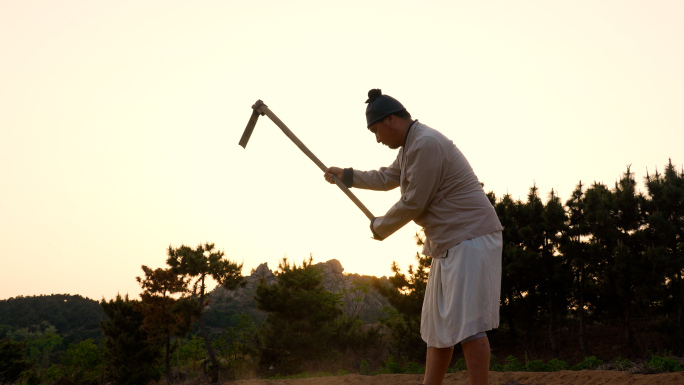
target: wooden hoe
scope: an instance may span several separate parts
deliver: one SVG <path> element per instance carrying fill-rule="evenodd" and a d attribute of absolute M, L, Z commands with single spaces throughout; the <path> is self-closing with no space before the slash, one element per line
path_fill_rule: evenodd
<path fill-rule="evenodd" d="M 259 115 L 267 115 L 283 132 L 286 136 L 292 140 L 297 147 L 303 152 L 324 172 L 328 169 L 288 128 L 260 99 L 252 107 L 253 111 L 245 130 L 240 140 L 239 145 L 245 148 L 257 122 Z M 373 215 L 363 204 L 343 183 L 340 179 L 333 175 L 333 178 L 336 184 L 356 205 L 371 221 L 374 217 Z"/>

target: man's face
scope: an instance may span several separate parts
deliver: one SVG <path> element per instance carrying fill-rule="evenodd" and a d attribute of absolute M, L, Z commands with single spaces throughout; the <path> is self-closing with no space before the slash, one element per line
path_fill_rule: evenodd
<path fill-rule="evenodd" d="M 387 146 L 391 149 L 395 149 L 399 148 L 402 144 L 398 139 L 397 131 L 394 126 L 394 116 L 390 115 L 384 119 L 372 125 L 369 129 L 376 137 L 377 142 L 383 144 Z"/>

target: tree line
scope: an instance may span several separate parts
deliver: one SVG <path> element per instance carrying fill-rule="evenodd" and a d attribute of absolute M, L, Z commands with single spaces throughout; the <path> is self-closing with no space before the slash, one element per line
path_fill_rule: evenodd
<path fill-rule="evenodd" d="M 511 334 L 523 333 L 530 336 L 539 328 L 545 328 L 550 349 L 557 355 L 556 328 L 573 322 L 578 325 L 578 340 L 583 354 L 590 355 L 592 349 L 586 334 L 588 323 L 617 323 L 621 325 L 623 345 L 631 349 L 634 343 L 632 327 L 635 320 L 659 320 L 659 331 L 667 335 L 672 351 L 683 352 L 682 311 L 684 307 L 684 171 L 678 171 L 670 161 L 662 173 L 648 174 L 645 179 L 645 192 L 640 192 L 629 166 L 612 187 L 596 182 L 586 187 L 580 181 L 564 205 L 552 189 L 545 204 L 540 198 L 536 186 L 531 188 L 524 203 L 507 195 L 498 201 L 491 193 L 491 199 L 504 228 L 504 242 L 501 316 Z"/>
<path fill-rule="evenodd" d="M 26 334 L 35 333 L 46 329 L 46 321 L 49 326 L 54 326 L 64 340 L 64 344 L 77 343 L 88 338 L 99 339 L 101 335 L 99 324 L 100 320 L 104 318 L 104 314 L 97 301 L 77 295 L 59 294 L 10 298 L 6 300 L 0 300 L 0 338 L 5 338 L 11 333 L 21 333 Z"/>

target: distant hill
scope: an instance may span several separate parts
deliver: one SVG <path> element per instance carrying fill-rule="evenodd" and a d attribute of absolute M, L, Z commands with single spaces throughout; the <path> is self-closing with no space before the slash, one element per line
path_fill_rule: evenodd
<path fill-rule="evenodd" d="M 25 297 L 21 296 L 0 301 L 0 338 L 4 337 L 9 331 L 23 328 L 32 329 L 44 328 L 46 322 L 55 327 L 66 343 L 79 342 L 88 338 L 99 340 L 104 339 L 99 325 L 99 321 L 106 318 L 97 301 L 77 295 L 54 294 Z M 241 315 L 248 314 L 259 325 L 266 317 L 266 313 L 259 311 L 254 298 L 257 286 L 262 276 L 268 283 L 275 283 L 276 277 L 265 262 L 256 268 L 247 278 L 246 287 L 233 291 L 229 291 L 220 286 L 213 290 L 209 295 L 209 305 L 204 316 L 205 323 L 214 333 L 219 333 L 229 326 L 236 326 Z M 347 314 L 357 314 L 365 323 L 375 323 L 382 314 L 382 307 L 388 305 L 387 301 L 372 288 L 372 281 L 377 277 L 354 274 L 344 274 L 344 269 L 338 260 L 333 259 L 326 262 L 314 264 L 322 270 L 324 287 L 334 293 L 343 293 L 344 307 Z M 382 276 L 381 281 L 388 279 Z"/>
<path fill-rule="evenodd" d="M 25 328 L 29 329 L 38 327 L 46 322 L 55 327 L 66 343 L 77 342 L 89 338 L 99 340 L 103 338 L 99 325 L 100 320 L 106 318 L 97 301 L 77 295 L 59 294 L 46 295 L 25 297 L 21 296 L 0 301 L 0 334 L 5 333 L 9 330 Z"/>
<path fill-rule="evenodd" d="M 205 313 L 205 323 L 215 331 L 219 332 L 229 326 L 235 326 L 241 314 L 249 314 L 257 323 L 261 323 L 266 317 L 266 313 L 258 310 L 254 297 L 259 280 L 263 277 L 267 283 L 275 283 L 276 277 L 265 262 L 254 269 L 247 278 L 247 286 L 231 292 L 220 286 L 213 290 L 209 295 L 209 306 Z M 372 281 L 377 277 L 354 274 L 344 274 L 344 269 L 338 260 L 333 259 L 326 262 L 314 264 L 323 271 L 323 284 L 326 289 L 334 293 L 342 293 L 346 314 L 358 314 L 361 319 L 367 323 L 375 323 L 382 314 L 382 307 L 388 305 L 387 301 L 372 288 Z M 388 280 L 385 276 L 379 280 Z"/>

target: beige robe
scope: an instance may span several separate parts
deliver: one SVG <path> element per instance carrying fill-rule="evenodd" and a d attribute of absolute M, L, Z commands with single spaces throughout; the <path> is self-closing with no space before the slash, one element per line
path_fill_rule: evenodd
<path fill-rule="evenodd" d="M 499 315 L 501 282 L 502 232 L 495 232 L 464 241 L 448 250 L 448 255 L 440 255 L 441 258 L 433 258 L 429 274 L 421 315 L 421 337 L 429 347 L 445 348 L 451 347 L 465 339 L 478 333 L 494 329 L 499 326 Z"/>
<path fill-rule="evenodd" d="M 426 240 L 423 250 L 424 255 L 433 257 L 438 256 L 453 246 L 465 240 L 502 230 L 499 220 L 481 185 L 465 157 L 453 142 L 436 130 L 416 121 L 411 126 L 404 145 L 399 151 L 395 160 L 390 166 L 371 171 L 353 170 L 353 187 L 376 190 L 388 190 L 400 187 L 401 199 L 391 207 L 385 215 L 377 218 L 373 224 L 375 232 L 382 237 L 386 238 L 412 220 L 424 228 Z"/>
<path fill-rule="evenodd" d="M 391 207 L 387 213 L 373 222 L 373 230 L 384 239 L 412 220 L 424 228 L 426 239 L 423 250 L 424 255 L 433 257 L 421 315 L 421 335 L 429 347 L 450 347 L 472 335 L 498 327 L 501 277 L 502 227 L 495 211 L 467 160 L 453 142 L 434 129 L 415 121 L 410 128 L 405 142 L 392 165 L 373 171 L 353 171 L 353 187 L 378 190 L 389 190 L 400 186 L 402 198 Z"/>

